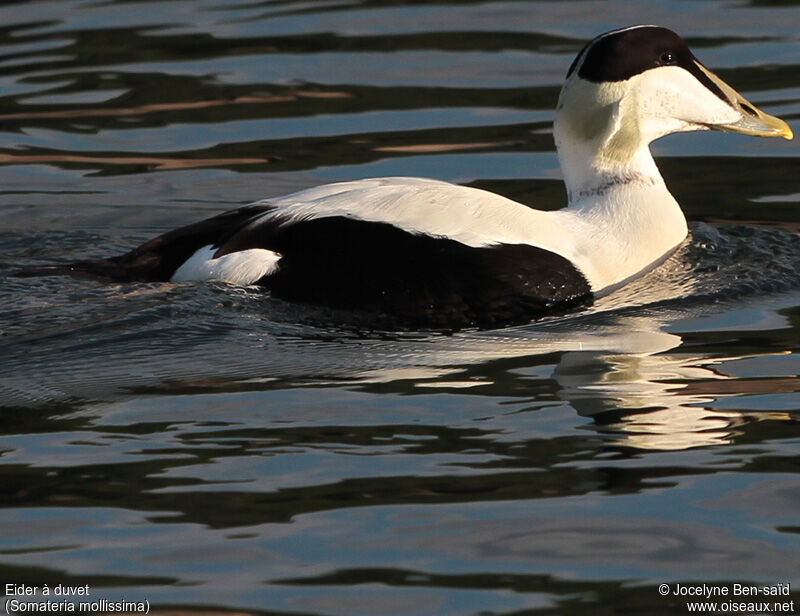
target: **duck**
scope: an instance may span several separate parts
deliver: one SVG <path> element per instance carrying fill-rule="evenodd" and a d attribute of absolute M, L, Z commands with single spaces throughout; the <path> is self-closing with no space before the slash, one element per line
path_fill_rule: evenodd
<path fill-rule="evenodd" d="M 165 233 L 127 253 L 109 258 L 51 267 L 43 273 L 83 275 L 115 282 L 158 282 L 223 281 L 233 285 L 262 287 L 279 300 L 347 311 L 384 315 L 411 327 L 487 328 L 532 321 L 579 308 L 639 277 L 665 261 L 687 238 L 687 220 L 658 170 L 648 145 L 656 139 L 677 132 L 711 130 L 792 139 L 792 131 L 785 121 L 761 111 L 701 63 L 678 34 L 658 25 L 633 25 L 601 34 L 586 44 L 569 67 L 556 107 L 553 132 L 568 199 L 564 209 L 544 212 L 484 190 L 427 178 L 389 177 L 332 183 L 253 203 Z"/>

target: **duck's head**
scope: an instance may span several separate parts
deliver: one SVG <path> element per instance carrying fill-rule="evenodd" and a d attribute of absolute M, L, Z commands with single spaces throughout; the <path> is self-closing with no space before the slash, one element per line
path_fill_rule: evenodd
<path fill-rule="evenodd" d="M 570 67 L 559 101 L 555 125 L 555 135 L 560 154 L 568 159 L 561 162 L 567 176 L 569 169 L 589 164 L 594 172 L 613 173 L 615 169 L 636 168 L 638 158 L 649 158 L 648 143 L 670 133 L 697 130 L 716 130 L 768 137 L 793 138 L 791 128 L 782 120 L 761 111 L 699 62 L 679 36 L 670 30 L 655 26 L 634 26 L 602 34 L 587 44 Z"/>

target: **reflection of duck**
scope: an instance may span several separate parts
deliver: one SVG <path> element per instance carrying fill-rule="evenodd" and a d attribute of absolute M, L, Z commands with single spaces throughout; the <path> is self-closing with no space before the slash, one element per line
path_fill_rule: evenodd
<path fill-rule="evenodd" d="M 607 320 L 596 314 L 601 319 L 559 319 L 546 324 L 486 332 L 457 333 L 428 345 L 429 352 L 418 352 L 429 364 L 403 369 L 392 368 L 360 372 L 360 383 L 399 382 L 398 391 L 428 390 L 449 391 L 478 388 L 491 395 L 519 395 L 529 387 L 539 392 L 544 378 L 558 384 L 553 393 L 584 417 L 592 419 L 589 428 L 602 435 L 609 444 L 643 450 L 677 450 L 732 443 L 746 424 L 761 420 L 779 421 L 792 419 L 788 413 L 776 411 L 748 410 L 748 399 L 743 399 L 741 408 L 724 400 L 743 393 L 797 391 L 798 379 L 744 379 L 726 373 L 725 364 L 746 357 L 712 358 L 675 351 L 682 343 L 680 336 L 662 330 L 664 323 L 649 316 L 617 316 Z M 531 382 L 524 376 L 510 384 L 502 379 L 497 388 L 491 380 L 476 377 L 476 371 L 465 367 L 471 363 L 528 358 L 527 362 L 511 362 L 521 374 L 528 373 L 528 365 L 537 367 Z M 548 360 L 555 355 L 557 362 L 551 372 Z M 766 354 L 747 356 L 753 359 L 773 356 Z M 495 373 L 489 368 L 477 374 Z"/>
<path fill-rule="evenodd" d="M 725 378 L 717 375 L 697 357 L 644 354 L 623 355 L 604 353 L 568 353 L 562 357 L 554 375 L 561 387 L 560 396 L 567 401 L 582 415 L 593 418 L 597 431 L 610 435 L 612 442 L 641 449 L 683 449 L 701 445 L 722 444 L 730 441 L 732 434 L 731 430 L 740 414 L 722 412 L 707 408 L 714 400 L 713 396 L 682 393 L 682 383 L 698 380 L 719 379 Z"/>
<path fill-rule="evenodd" d="M 385 178 L 326 185 L 269 201 L 259 202 L 165 234 L 120 257 L 47 270 L 51 273 L 82 273 L 123 281 L 177 281 L 218 279 L 241 285 L 260 284 L 285 299 L 396 315 L 403 322 L 438 326 L 493 325 L 518 321 L 584 302 L 645 272 L 663 260 L 687 236 L 686 220 L 658 171 L 647 145 L 656 138 L 675 132 L 710 129 L 791 138 L 793 133 L 785 122 L 758 110 L 696 60 L 680 37 L 669 30 L 654 26 L 635 26 L 603 34 L 589 43 L 573 62 L 559 100 L 554 132 L 569 198 L 567 209 L 545 213 L 481 190 L 420 178 Z"/>
<path fill-rule="evenodd" d="M 608 436 L 613 443 L 638 449 L 659 450 L 676 450 L 702 446 L 726 444 L 732 441 L 739 427 L 753 420 L 783 420 L 791 418 L 785 412 L 747 412 L 716 408 L 719 399 L 742 392 L 736 390 L 737 380 L 716 371 L 714 366 L 726 362 L 726 357 L 712 360 L 700 356 L 661 354 L 566 353 L 561 359 L 553 375 L 561 387 L 559 395 L 582 415 L 594 419 L 596 430 Z M 769 392 L 776 393 L 776 383 L 768 382 Z"/>

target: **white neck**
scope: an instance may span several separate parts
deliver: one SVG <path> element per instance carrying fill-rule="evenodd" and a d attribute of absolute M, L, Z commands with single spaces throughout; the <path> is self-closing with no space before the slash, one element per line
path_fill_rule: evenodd
<path fill-rule="evenodd" d="M 616 92 L 608 91 L 610 101 L 596 99 L 597 90 L 593 90 L 594 102 L 588 106 L 583 92 L 571 92 L 569 97 L 562 95 L 554 127 L 554 135 L 569 200 L 568 208 L 556 213 L 562 223 L 573 231 L 575 251 L 571 258 L 587 277 L 595 293 L 608 291 L 626 282 L 660 263 L 683 241 L 687 233 L 686 220 L 678 204 L 669 192 L 650 153 L 649 142 L 658 135 L 648 135 L 647 127 L 630 120 L 636 115 L 623 113 L 625 101 L 619 102 Z M 579 81 L 566 87 L 583 88 Z"/>

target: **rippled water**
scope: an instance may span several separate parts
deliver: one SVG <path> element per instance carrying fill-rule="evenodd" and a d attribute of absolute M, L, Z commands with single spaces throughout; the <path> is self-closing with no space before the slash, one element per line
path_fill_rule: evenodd
<path fill-rule="evenodd" d="M 692 222 L 692 237 L 663 267 L 582 311 L 522 327 L 451 334 L 379 332 L 309 324 L 304 310 L 249 290 L 211 284 L 104 285 L 84 280 L 8 278 L 19 267 L 115 254 L 167 229 L 254 200 L 333 180 L 383 175 L 422 175 L 490 189 L 549 210 L 565 201 L 550 128 L 562 75 L 588 37 L 620 25 L 657 22 L 681 32 L 703 61 L 758 105 L 800 127 L 800 2 L 624 1 L 495 2 L 263 1 L 87 2 L 65 1 L 5 3 L 0 33 L 0 584 L 89 585 L 92 599 L 148 601 L 158 613 L 205 610 L 289 615 L 636 614 L 685 613 L 685 598 L 659 596 L 658 584 L 786 583 L 799 587 L 800 347 L 800 160 L 795 143 L 717 134 L 674 135 L 653 147 L 668 183 Z"/>

